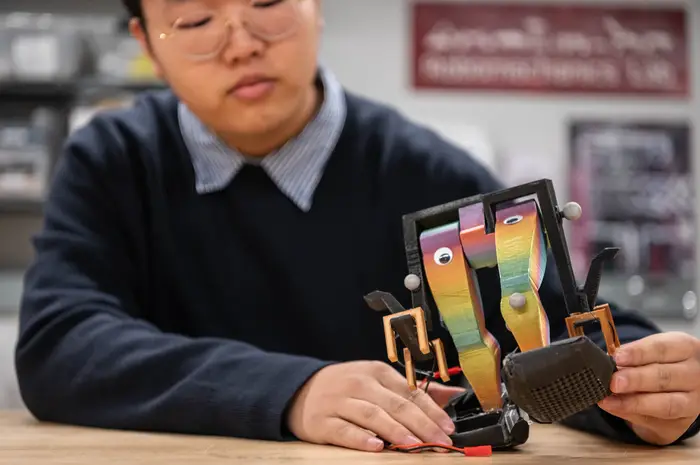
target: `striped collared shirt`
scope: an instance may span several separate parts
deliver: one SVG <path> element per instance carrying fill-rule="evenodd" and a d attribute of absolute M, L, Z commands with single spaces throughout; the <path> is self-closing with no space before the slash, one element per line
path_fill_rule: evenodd
<path fill-rule="evenodd" d="M 320 81 L 324 91 L 324 100 L 320 109 L 315 117 L 296 138 L 289 141 L 279 149 L 263 158 L 259 163 L 281 191 L 303 211 L 307 211 L 311 208 L 314 192 L 322 176 L 326 163 L 334 149 L 345 122 L 346 112 L 346 104 L 342 87 L 333 74 L 325 69 L 319 68 Z M 184 104 L 180 102 L 178 114 L 181 131 L 186 145 L 190 153 L 195 172 L 197 192 L 202 194 L 220 190 L 226 187 L 245 163 L 257 163 L 224 144 L 221 140 L 207 129 L 204 125 Z"/>

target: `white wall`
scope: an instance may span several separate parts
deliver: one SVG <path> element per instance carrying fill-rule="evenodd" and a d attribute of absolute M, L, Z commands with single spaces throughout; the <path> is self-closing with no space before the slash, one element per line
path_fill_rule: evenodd
<path fill-rule="evenodd" d="M 612 105 L 609 98 L 557 96 L 546 95 L 530 96 L 511 94 L 422 91 L 418 93 L 410 89 L 411 41 L 410 0 L 325 0 L 326 30 L 322 54 L 322 61 L 334 70 L 344 84 L 350 89 L 396 106 L 415 119 L 439 127 L 445 125 L 452 130 L 459 125 L 482 127 L 495 144 L 496 152 L 509 156 L 513 154 L 547 162 L 547 170 L 557 186 L 566 186 L 567 132 L 566 128 L 567 120 L 580 117 L 629 117 L 648 116 L 673 118 L 693 116 L 694 123 L 700 126 L 700 60 L 694 60 L 694 100 L 688 103 L 648 99 L 630 98 L 623 102 L 616 101 Z M 693 56 L 700 54 L 700 1 L 656 0 L 660 3 L 692 3 Z M 641 3 L 635 0 L 627 0 L 624 4 Z"/>
<path fill-rule="evenodd" d="M 9 409 L 22 408 L 23 404 L 20 397 L 14 369 L 14 347 L 17 336 L 17 316 L 13 316 L 0 314 L 0 409 Z"/>
<path fill-rule="evenodd" d="M 700 57 L 700 0 L 656 0 L 664 4 L 688 4 L 691 12 L 691 56 L 695 57 L 692 72 L 692 101 L 633 98 L 629 97 L 611 102 L 609 97 L 537 95 L 453 92 L 413 91 L 410 86 L 411 52 L 411 2 L 407 0 L 324 0 L 326 28 L 321 60 L 329 66 L 349 89 L 395 106 L 412 118 L 438 129 L 445 126 L 451 136 L 460 128 L 480 128 L 492 143 L 496 156 L 518 156 L 527 163 L 543 163 L 537 175 L 552 178 L 559 192 L 567 193 L 568 145 L 567 122 L 575 118 L 689 118 L 696 129 L 694 147 L 700 147 Z M 665 324 L 664 328 L 689 330 L 700 336 L 700 322 L 694 326 Z M 627 0 L 623 4 L 649 4 L 649 1 Z M 694 157 L 700 157 L 696 148 Z"/>

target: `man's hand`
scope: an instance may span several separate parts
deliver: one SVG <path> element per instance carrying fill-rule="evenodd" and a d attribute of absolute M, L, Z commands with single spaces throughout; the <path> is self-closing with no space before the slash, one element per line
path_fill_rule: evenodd
<path fill-rule="evenodd" d="M 683 435 L 700 414 L 700 340 L 684 333 L 669 332 L 650 336 L 620 347 L 614 356 L 619 369 L 613 376 L 611 388 L 614 394 L 601 402 L 599 406 L 611 414 L 626 420 L 637 436 L 649 443 L 662 446 L 673 443 Z"/>
<path fill-rule="evenodd" d="M 364 451 L 380 451 L 384 446 L 382 439 L 395 444 L 405 444 L 428 442 L 452 445 L 448 435 L 454 431 L 454 424 L 442 408 L 453 395 L 463 392 L 462 388 L 448 387 L 433 382 L 427 394 L 419 389 L 411 391 L 405 378 L 389 365 L 381 362 L 360 361 L 337 364 L 323 368 L 306 383 L 295 398 L 289 411 L 288 424 L 291 432 L 301 440 L 312 443 L 336 445 Z"/>

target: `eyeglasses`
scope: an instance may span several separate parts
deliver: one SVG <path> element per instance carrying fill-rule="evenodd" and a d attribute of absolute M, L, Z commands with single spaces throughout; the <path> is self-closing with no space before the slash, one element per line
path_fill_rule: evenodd
<path fill-rule="evenodd" d="M 205 9 L 189 13 L 177 19 L 172 25 L 170 33 L 161 33 L 159 39 L 172 41 L 176 49 L 193 59 L 209 59 L 219 54 L 230 39 L 233 27 L 231 19 L 213 10 Z M 299 24 L 299 8 L 297 0 L 251 0 L 249 4 L 242 9 L 241 25 L 252 35 L 264 41 L 270 42 L 284 39 L 295 32 Z"/>

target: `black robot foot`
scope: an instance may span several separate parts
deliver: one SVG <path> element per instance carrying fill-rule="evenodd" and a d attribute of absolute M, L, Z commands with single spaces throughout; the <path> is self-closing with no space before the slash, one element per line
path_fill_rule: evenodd
<path fill-rule="evenodd" d="M 481 409 L 476 398 L 471 390 L 467 390 L 465 393 L 453 399 L 445 408 L 455 424 L 456 430 L 450 437 L 456 447 L 472 447 L 489 445 L 495 450 L 501 450 L 510 449 L 525 443 L 529 437 L 530 423 L 523 412 L 504 395 L 504 408 L 485 412 Z"/>

